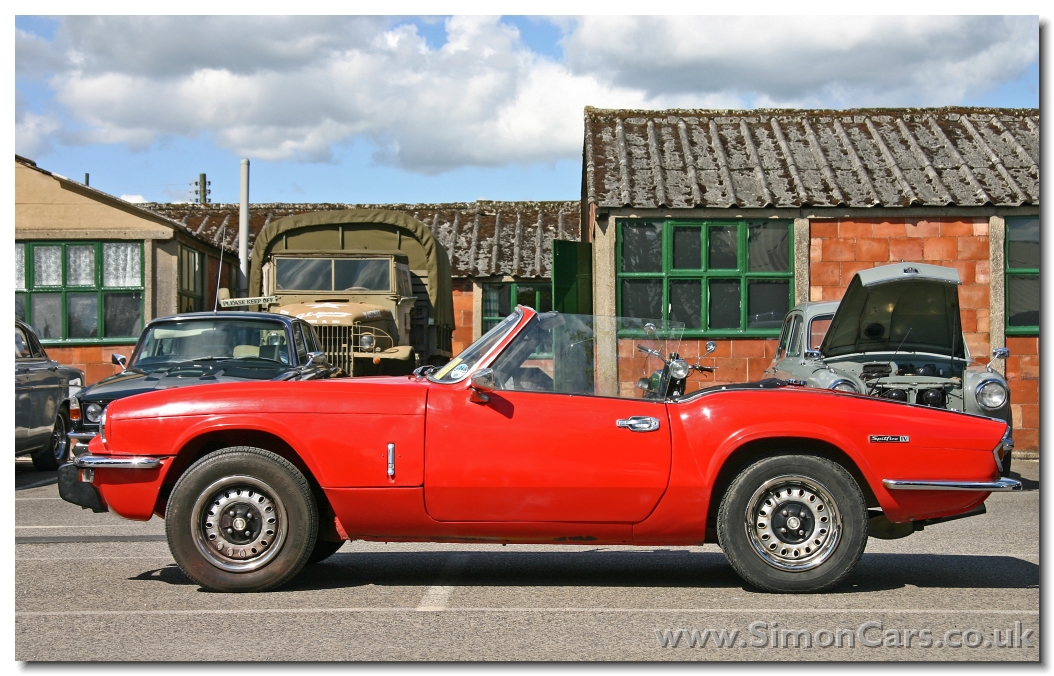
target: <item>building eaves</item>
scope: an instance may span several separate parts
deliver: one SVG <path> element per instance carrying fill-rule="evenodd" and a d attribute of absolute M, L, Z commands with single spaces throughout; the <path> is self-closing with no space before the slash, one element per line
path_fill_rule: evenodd
<path fill-rule="evenodd" d="M 355 208 L 384 209 L 405 212 L 424 223 L 448 253 L 453 278 L 508 276 L 523 278 L 548 278 L 551 272 L 553 239 L 581 240 L 580 201 L 512 202 L 479 200 L 471 203 L 402 204 L 284 203 L 256 203 L 250 205 L 248 244 L 251 250 L 257 235 L 267 223 L 275 219 L 297 214 Z M 153 203 L 145 206 L 169 219 L 178 221 L 201 237 L 214 243 L 222 242 L 226 250 L 237 250 L 239 204 L 167 204 Z"/>
<path fill-rule="evenodd" d="M 585 108 L 584 195 L 589 205 L 612 208 L 746 208 L 963 206 L 1035 206 L 1039 204 L 1039 109 L 960 108 L 813 110 L 614 110 Z"/>

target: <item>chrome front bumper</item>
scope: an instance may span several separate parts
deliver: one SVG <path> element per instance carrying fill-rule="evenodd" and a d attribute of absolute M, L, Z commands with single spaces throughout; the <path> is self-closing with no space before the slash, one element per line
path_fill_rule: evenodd
<path fill-rule="evenodd" d="M 136 469 L 153 469 L 161 466 L 161 459 L 156 457 L 126 456 L 97 456 L 88 455 L 75 458 L 72 464 L 77 468 L 86 469 L 113 468 Z"/>
<path fill-rule="evenodd" d="M 955 481 L 933 480 L 900 480 L 884 479 L 882 483 L 888 490 L 931 490 L 964 491 L 1005 492 L 1022 490 L 1022 485 L 1019 481 L 1007 478 L 1001 478 L 996 481 L 988 482 Z"/>
<path fill-rule="evenodd" d="M 88 452 L 88 444 L 97 436 L 97 432 L 69 432 L 67 436 L 71 443 L 72 451 L 75 456 L 82 456 Z"/>

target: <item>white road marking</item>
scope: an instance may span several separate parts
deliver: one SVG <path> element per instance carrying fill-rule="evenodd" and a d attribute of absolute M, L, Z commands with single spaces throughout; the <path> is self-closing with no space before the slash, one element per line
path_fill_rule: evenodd
<path fill-rule="evenodd" d="M 151 556 L 145 555 L 143 556 L 109 556 L 87 557 L 82 556 L 78 557 L 16 557 L 15 561 L 72 561 L 97 560 L 150 559 L 163 559 L 172 560 L 172 556 L 158 555 Z"/>
<path fill-rule="evenodd" d="M 16 529 L 56 529 L 95 528 L 142 528 L 135 524 L 96 524 L 94 525 L 57 525 L 35 526 L 16 526 Z M 157 534 L 155 533 L 147 533 L 150 534 Z"/>
<path fill-rule="evenodd" d="M 589 608 L 503 607 L 445 607 L 435 609 L 442 612 L 499 613 L 657 613 L 666 614 L 671 613 L 710 614 L 723 613 L 741 614 L 747 611 L 754 613 L 805 613 L 820 614 L 843 613 L 896 614 L 939 614 L 1038 615 L 1040 610 L 939 609 L 824 608 L 806 609 L 789 607 L 771 608 L 745 608 L 741 606 L 733 608 L 620 608 L 605 607 Z M 271 608 L 171 610 L 91 610 L 69 611 L 16 611 L 16 616 L 29 617 L 57 616 L 184 615 L 225 615 L 269 613 L 274 614 L 400 613 L 416 613 L 421 607 L 334 607 L 330 608 Z"/>
<path fill-rule="evenodd" d="M 22 501 L 51 500 L 62 501 L 64 498 L 56 497 L 36 497 L 32 498 L 16 498 L 16 501 Z"/>
<path fill-rule="evenodd" d="M 436 580 L 437 584 L 429 588 L 422 598 L 416 610 L 421 611 L 439 611 L 445 609 L 453 587 L 446 583 L 452 582 L 465 566 L 472 554 L 468 553 L 455 553 L 450 556 L 444 566 Z"/>

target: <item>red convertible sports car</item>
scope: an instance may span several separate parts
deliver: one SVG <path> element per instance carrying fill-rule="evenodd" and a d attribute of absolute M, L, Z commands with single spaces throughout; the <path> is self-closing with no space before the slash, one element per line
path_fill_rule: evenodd
<path fill-rule="evenodd" d="M 264 591 L 286 583 L 304 567 L 333 554 L 344 540 L 663 545 L 719 543 L 735 570 L 751 585 L 774 592 L 808 592 L 829 589 L 851 574 L 869 537 L 896 538 L 943 521 L 984 513 L 984 501 L 992 491 L 1020 490 L 1020 483 L 1001 476 L 1001 458 L 1012 446 L 1006 422 L 975 415 L 769 380 L 683 392 L 692 366 L 677 356 L 678 327 L 637 320 L 543 313 L 522 306 L 444 367 L 423 367 L 410 376 L 292 382 L 231 383 L 142 394 L 112 402 L 87 455 L 60 469 L 60 494 L 69 502 L 139 520 L 162 515 L 173 557 L 187 575 L 206 588 L 223 591 Z"/>

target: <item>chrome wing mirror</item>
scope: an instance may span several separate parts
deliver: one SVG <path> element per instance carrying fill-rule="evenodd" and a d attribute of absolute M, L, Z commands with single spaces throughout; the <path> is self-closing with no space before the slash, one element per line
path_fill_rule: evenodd
<path fill-rule="evenodd" d="M 997 360 L 1003 359 L 1004 360 L 1010 356 L 1010 352 L 1008 348 L 1004 347 L 1001 347 L 992 349 L 992 360 L 986 365 L 986 369 L 989 373 L 993 371 L 992 364 Z"/>
<path fill-rule="evenodd" d="M 820 350 L 810 349 L 804 350 L 804 358 L 808 360 L 818 360 L 822 357 Z"/>
<path fill-rule="evenodd" d="M 320 351 L 313 351 L 307 353 L 307 361 L 304 367 L 315 367 L 328 365 L 328 361 L 324 352 Z"/>
<path fill-rule="evenodd" d="M 716 351 L 717 346 L 716 341 L 710 340 L 706 343 L 704 356 Z"/>
<path fill-rule="evenodd" d="M 123 355 L 115 353 L 111 353 L 111 361 L 113 365 L 116 365 L 121 367 L 122 372 L 127 370 L 127 358 Z"/>
<path fill-rule="evenodd" d="M 489 402 L 490 398 L 487 393 L 494 391 L 496 387 L 493 369 L 488 368 L 478 369 L 472 376 L 470 383 L 470 401 L 477 403 L 485 403 Z"/>

